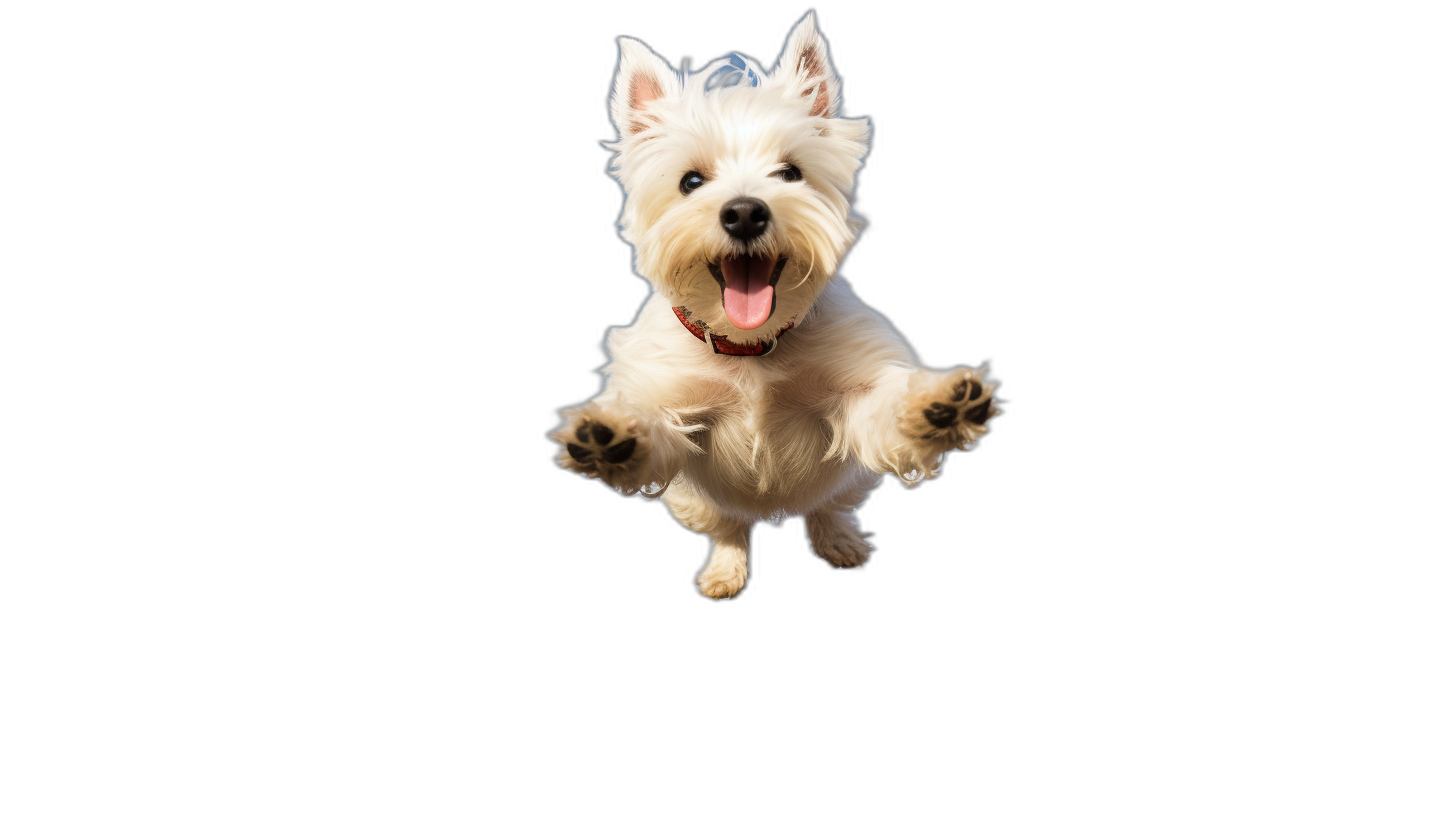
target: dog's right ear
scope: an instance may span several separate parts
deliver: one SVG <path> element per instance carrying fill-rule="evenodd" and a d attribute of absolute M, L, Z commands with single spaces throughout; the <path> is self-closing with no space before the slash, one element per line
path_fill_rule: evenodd
<path fill-rule="evenodd" d="M 611 114 L 621 142 L 660 123 L 651 112 L 652 103 L 664 99 L 675 99 L 682 91 L 681 77 L 665 62 L 640 41 L 629 37 L 618 37 L 620 57 L 611 100 Z"/>
<path fill-rule="evenodd" d="M 811 10 L 796 24 L 774 69 L 775 75 L 792 76 L 791 86 L 806 87 L 802 92 L 803 97 L 814 94 L 810 115 L 832 119 L 837 116 L 839 100 L 839 80 L 828 60 L 826 44 L 818 29 L 815 13 Z"/>

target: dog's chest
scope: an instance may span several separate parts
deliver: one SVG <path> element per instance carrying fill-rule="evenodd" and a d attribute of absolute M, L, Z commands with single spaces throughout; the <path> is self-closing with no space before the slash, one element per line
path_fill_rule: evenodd
<path fill-rule="evenodd" d="M 821 381 L 805 372 L 779 372 L 776 376 L 742 377 L 728 393 L 708 423 L 709 429 L 699 440 L 705 454 L 688 468 L 695 480 L 722 502 L 754 512 L 766 514 L 816 502 L 842 480 L 842 465 L 823 462 L 831 437 L 827 414 L 837 404 L 834 393 L 814 383 Z"/>

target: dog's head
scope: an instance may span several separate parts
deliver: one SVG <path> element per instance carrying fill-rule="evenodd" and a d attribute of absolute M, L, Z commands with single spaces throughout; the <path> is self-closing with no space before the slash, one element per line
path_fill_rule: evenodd
<path fill-rule="evenodd" d="M 621 220 L 624 237 L 636 247 L 637 269 L 675 304 L 735 342 L 767 341 L 788 323 L 801 320 L 834 272 L 857 231 L 849 200 L 856 172 L 867 149 L 869 130 L 866 120 L 837 118 L 839 82 L 832 68 L 812 12 L 797 25 L 772 72 L 736 54 L 684 77 L 637 39 L 620 38 L 621 57 L 611 102 L 612 116 L 619 135 L 612 167 L 628 195 Z"/>

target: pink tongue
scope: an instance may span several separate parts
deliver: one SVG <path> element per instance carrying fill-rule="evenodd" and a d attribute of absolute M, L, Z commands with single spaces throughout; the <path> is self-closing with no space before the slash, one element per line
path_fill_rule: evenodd
<path fill-rule="evenodd" d="M 773 308 L 774 290 L 769 281 L 772 274 L 775 259 L 771 256 L 724 256 L 721 262 L 721 270 L 724 280 L 723 304 L 725 313 L 732 324 L 739 329 L 748 330 L 757 328 L 766 322 Z"/>

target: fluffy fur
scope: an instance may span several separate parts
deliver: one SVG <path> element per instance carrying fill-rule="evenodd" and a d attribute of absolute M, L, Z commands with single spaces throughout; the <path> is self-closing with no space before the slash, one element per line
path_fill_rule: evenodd
<path fill-rule="evenodd" d="M 719 60 L 684 78 L 639 41 L 624 37 L 610 110 L 618 132 L 612 169 L 628 194 L 620 225 L 636 251 L 637 268 L 655 290 L 635 324 L 608 333 L 607 387 L 595 400 L 564 412 L 564 423 L 552 436 L 563 445 L 560 464 L 625 492 L 661 496 L 681 524 L 712 539 L 712 551 L 698 581 L 703 594 L 717 598 L 734 596 L 747 582 L 749 531 L 756 520 L 804 514 L 814 552 L 836 567 L 859 567 L 872 551 L 852 514 L 886 472 L 912 483 L 937 474 L 945 452 L 971 447 L 998 411 L 983 369 L 928 370 L 919 366 L 906 342 L 883 318 L 860 302 L 835 273 L 859 226 L 849 209 L 855 174 L 867 150 L 868 122 L 838 117 L 838 81 L 811 12 L 796 26 L 772 72 L 742 58 Z M 769 320 L 750 330 L 729 322 L 717 261 L 739 253 L 785 258 Z M 747 196 L 765 202 L 772 215 L 765 233 L 745 242 L 731 236 L 719 218 L 726 203 Z M 769 356 L 720 356 L 682 327 L 672 308 L 680 307 L 715 333 L 737 343 L 770 342 L 789 323 Z M 692 170 L 702 174 L 703 185 L 685 194 L 679 183 Z"/>

